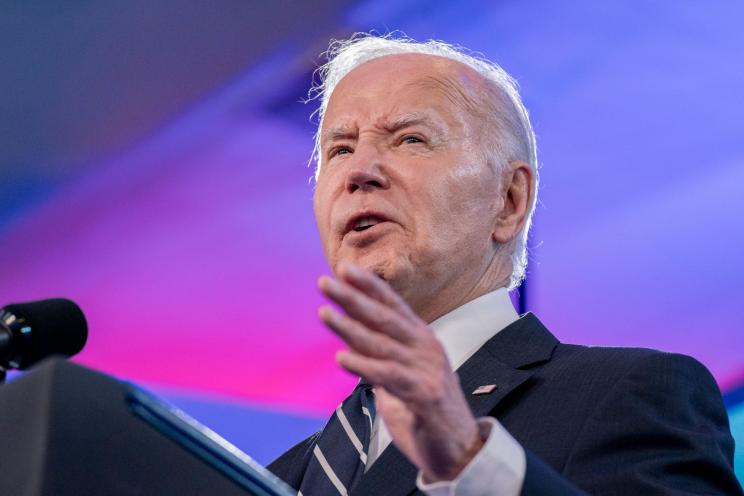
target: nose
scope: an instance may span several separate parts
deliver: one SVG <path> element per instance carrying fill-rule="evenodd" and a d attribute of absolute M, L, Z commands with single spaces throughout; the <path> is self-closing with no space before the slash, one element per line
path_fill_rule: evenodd
<path fill-rule="evenodd" d="M 366 191 L 368 192 L 377 189 L 387 189 L 389 186 L 389 180 L 377 171 L 355 169 L 350 171 L 347 177 L 346 188 L 349 193 L 353 193 L 358 190 Z"/>
<path fill-rule="evenodd" d="M 369 192 L 378 189 L 388 189 L 390 185 L 388 177 L 382 170 L 382 168 L 377 160 L 368 160 L 354 164 L 348 171 L 346 179 L 346 189 L 348 193 L 353 193 L 359 190 Z"/>

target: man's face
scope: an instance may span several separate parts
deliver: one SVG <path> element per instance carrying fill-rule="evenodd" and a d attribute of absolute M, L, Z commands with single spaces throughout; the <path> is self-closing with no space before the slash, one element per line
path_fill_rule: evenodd
<path fill-rule="evenodd" d="M 499 179 L 485 158 L 482 147 L 485 132 L 481 122 L 469 109 L 477 105 L 477 94 L 483 83 L 475 72 L 463 65 L 445 58 L 415 54 L 380 57 L 356 68 L 340 81 L 330 99 L 321 130 L 321 165 L 314 197 L 314 210 L 325 256 L 334 272 L 342 259 L 353 262 L 383 277 L 421 316 L 433 296 L 452 285 L 475 284 L 492 262 L 496 248 L 492 236 L 495 216 L 500 206 Z"/>

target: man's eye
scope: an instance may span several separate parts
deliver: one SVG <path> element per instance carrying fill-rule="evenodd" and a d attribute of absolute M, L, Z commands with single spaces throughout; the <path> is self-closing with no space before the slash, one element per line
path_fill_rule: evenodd
<path fill-rule="evenodd" d="M 416 136 L 410 135 L 405 135 L 401 140 L 401 144 L 411 144 L 422 143 L 423 141 L 422 139 Z"/>
<path fill-rule="evenodd" d="M 334 157 L 338 155 L 353 153 L 350 147 L 344 146 L 340 146 L 332 149 L 331 150 L 329 154 L 329 157 Z"/>

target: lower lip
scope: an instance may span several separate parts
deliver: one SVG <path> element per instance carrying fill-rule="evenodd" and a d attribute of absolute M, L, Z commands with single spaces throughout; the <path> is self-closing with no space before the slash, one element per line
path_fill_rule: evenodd
<path fill-rule="evenodd" d="M 350 243 L 358 245 L 363 244 L 367 244 L 376 240 L 381 236 L 385 234 L 393 224 L 392 222 L 387 221 L 381 222 L 371 227 L 361 231 L 352 230 L 345 235 L 344 240 Z"/>

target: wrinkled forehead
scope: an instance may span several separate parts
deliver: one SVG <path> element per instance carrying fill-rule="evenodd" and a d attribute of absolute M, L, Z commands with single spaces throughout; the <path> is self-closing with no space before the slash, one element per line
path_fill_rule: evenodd
<path fill-rule="evenodd" d="M 383 56 L 366 62 L 349 71 L 331 90 L 323 117 L 323 128 L 327 127 L 327 116 L 336 121 L 351 111 L 363 111 L 365 106 L 383 112 L 388 110 L 384 108 L 395 97 L 408 96 L 408 100 L 400 99 L 400 103 L 413 102 L 433 107 L 450 106 L 478 114 L 489 82 L 475 70 L 460 62 L 446 57 L 424 54 L 409 53 Z M 333 128 L 342 123 L 334 121 Z"/>
<path fill-rule="evenodd" d="M 381 56 L 365 62 L 350 70 L 329 91 L 327 106 L 331 105 L 335 95 L 350 90 L 358 89 L 360 84 L 371 84 L 391 88 L 409 85 L 437 89 L 454 102 L 468 104 L 475 96 L 484 92 L 489 84 L 488 80 L 471 67 L 459 61 L 442 56 L 417 53 L 405 53 Z"/>

